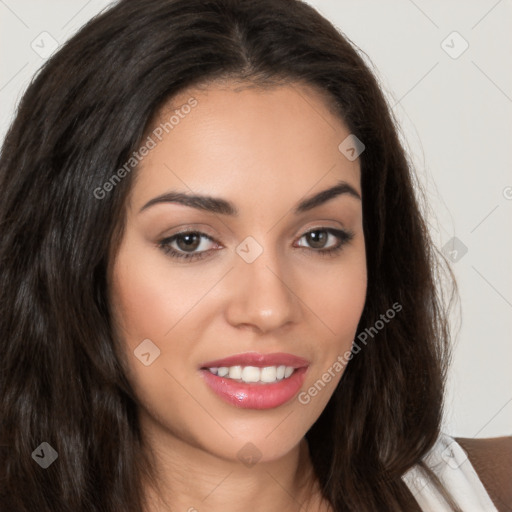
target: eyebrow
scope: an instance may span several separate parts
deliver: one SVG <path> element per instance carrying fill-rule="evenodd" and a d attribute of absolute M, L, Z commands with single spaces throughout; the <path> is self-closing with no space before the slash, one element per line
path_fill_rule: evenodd
<path fill-rule="evenodd" d="M 139 213 L 156 204 L 167 203 L 175 203 L 217 214 L 233 216 L 238 216 L 239 212 L 234 204 L 224 199 L 203 195 L 192 195 L 188 193 L 171 191 L 154 198 L 149 201 L 140 209 Z M 334 186 L 308 197 L 304 199 L 297 205 L 293 211 L 295 215 L 308 211 L 321 205 L 338 196 L 347 195 L 361 200 L 361 197 L 357 190 L 345 181 L 340 181 Z"/>

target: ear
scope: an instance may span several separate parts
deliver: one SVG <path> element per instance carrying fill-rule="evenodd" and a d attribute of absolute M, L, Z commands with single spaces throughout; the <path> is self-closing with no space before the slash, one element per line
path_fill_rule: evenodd
<path fill-rule="evenodd" d="M 467 454 L 470 461 L 499 512 L 508 512 L 512 511 L 512 436 L 504 436 L 506 437 L 486 438 L 477 439 L 475 438 L 455 438 Z"/>

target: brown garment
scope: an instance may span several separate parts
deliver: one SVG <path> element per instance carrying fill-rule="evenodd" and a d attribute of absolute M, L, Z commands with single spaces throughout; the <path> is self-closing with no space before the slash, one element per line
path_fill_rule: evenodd
<path fill-rule="evenodd" d="M 512 512 L 512 436 L 503 436 L 505 437 L 487 438 L 455 438 L 465 452 L 483 484 L 495 506 L 499 512 Z"/>

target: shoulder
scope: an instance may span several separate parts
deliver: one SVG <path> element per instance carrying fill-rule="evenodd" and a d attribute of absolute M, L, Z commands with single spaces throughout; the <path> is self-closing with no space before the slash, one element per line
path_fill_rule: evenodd
<path fill-rule="evenodd" d="M 458 444 L 462 447 L 492 500 L 499 512 L 512 510 L 512 436 L 503 436 L 505 437 L 485 438 L 455 438 Z"/>

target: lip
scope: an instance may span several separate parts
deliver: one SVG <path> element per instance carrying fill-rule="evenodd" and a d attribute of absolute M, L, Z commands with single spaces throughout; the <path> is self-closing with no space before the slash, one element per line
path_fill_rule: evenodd
<path fill-rule="evenodd" d="M 239 408 L 254 409 L 258 410 L 276 408 L 288 402 L 298 393 L 304 382 L 310 362 L 303 358 L 287 353 L 280 353 L 262 354 L 254 352 L 249 352 L 203 363 L 200 368 L 200 372 L 207 386 L 218 396 L 227 403 Z M 212 374 L 208 369 L 213 367 L 252 366 L 262 368 L 268 366 L 280 366 L 282 365 L 289 366 L 295 368 L 293 374 L 289 377 L 273 383 L 246 383 Z"/>
<path fill-rule="evenodd" d="M 283 379 L 274 383 L 267 384 L 259 383 L 245 383 L 222 377 L 215 375 L 206 369 L 201 369 L 201 374 L 208 387 L 218 396 L 226 402 L 239 408 L 250 409 L 259 409 L 257 410 L 276 408 L 290 401 L 298 392 L 303 385 L 308 367 L 300 367 L 288 378 Z"/>
<path fill-rule="evenodd" d="M 245 366 L 253 366 L 257 367 L 276 366 L 283 365 L 292 367 L 296 369 L 309 366 L 309 361 L 303 358 L 287 353 L 276 353 L 264 354 L 253 352 L 246 352 L 248 353 L 237 354 L 221 359 L 206 362 L 200 365 L 201 369 L 216 367 Z"/>

